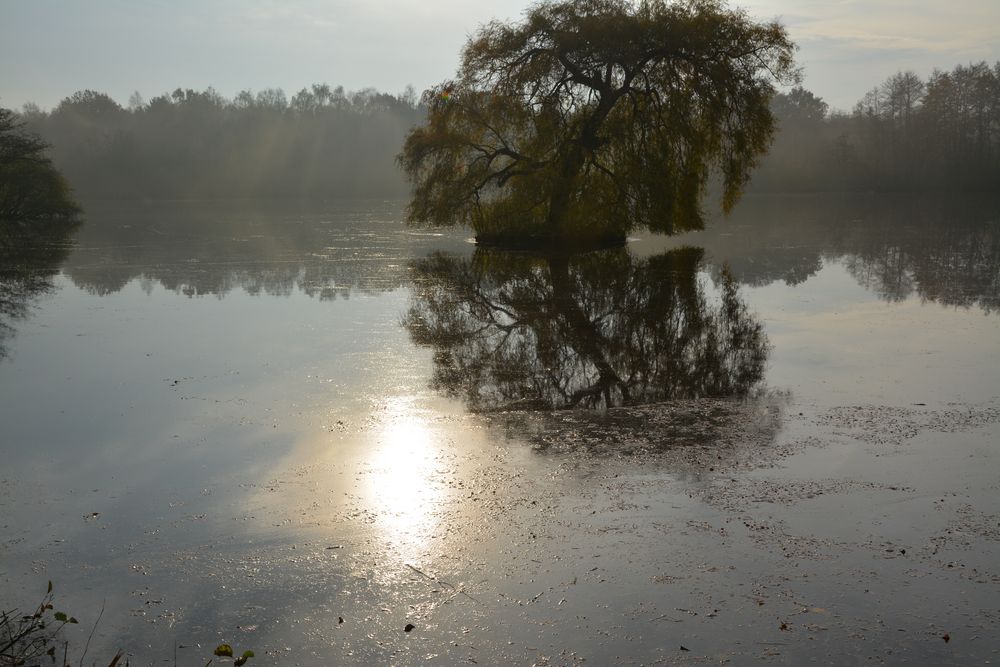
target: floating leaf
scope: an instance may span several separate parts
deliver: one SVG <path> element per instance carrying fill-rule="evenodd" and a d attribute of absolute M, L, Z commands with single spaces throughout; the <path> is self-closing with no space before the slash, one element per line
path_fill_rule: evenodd
<path fill-rule="evenodd" d="M 234 662 L 235 667 L 240 667 L 246 663 L 249 658 L 254 657 L 254 652 L 251 650 L 247 650 L 238 658 Z"/>
<path fill-rule="evenodd" d="M 68 622 L 68 616 L 63 612 L 55 612 L 54 614 L 54 618 L 58 621 L 65 622 L 63 623 Z"/>
<path fill-rule="evenodd" d="M 223 643 L 217 646 L 214 651 L 214 655 L 219 656 L 223 656 L 230 657 L 234 656 L 232 647 L 228 644 Z"/>

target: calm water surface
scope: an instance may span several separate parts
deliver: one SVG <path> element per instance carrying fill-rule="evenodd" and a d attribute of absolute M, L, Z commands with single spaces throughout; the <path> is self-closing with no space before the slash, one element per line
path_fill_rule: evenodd
<path fill-rule="evenodd" d="M 781 663 L 861 661 L 965 663 L 1000 659 L 1000 363 L 1000 205 L 993 201 L 791 198 L 747 199 L 731 218 L 684 237 L 634 239 L 626 248 L 579 256 L 534 256 L 476 249 L 461 232 L 420 232 L 404 228 L 401 202 L 92 204 L 74 242 L 51 238 L 0 256 L 0 604 L 29 607 L 53 580 L 59 603 L 88 626 L 69 639 L 79 647 L 104 604 L 90 655 L 96 659 L 124 647 L 141 663 L 206 661 L 219 641 L 254 650 L 261 664 L 577 664 L 766 660 Z"/>

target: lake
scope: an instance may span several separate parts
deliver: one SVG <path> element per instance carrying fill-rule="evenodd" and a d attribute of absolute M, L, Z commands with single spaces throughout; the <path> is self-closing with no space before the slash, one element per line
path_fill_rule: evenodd
<path fill-rule="evenodd" d="M 36 606 L 51 579 L 57 605 L 82 621 L 67 634 L 72 659 L 97 624 L 86 659 L 107 662 L 119 647 L 138 664 L 204 664 L 221 641 L 255 652 L 259 664 L 639 664 L 713 661 L 984 663 L 1000 656 L 1000 202 L 987 198 L 748 196 L 729 218 L 712 217 L 705 231 L 667 238 L 643 235 L 622 248 L 580 255 L 537 256 L 477 248 L 463 231 L 409 229 L 402 223 L 405 201 L 90 202 L 76 237 L 7 241 L 0 260 L 0 602 L 5 609 Z"/>

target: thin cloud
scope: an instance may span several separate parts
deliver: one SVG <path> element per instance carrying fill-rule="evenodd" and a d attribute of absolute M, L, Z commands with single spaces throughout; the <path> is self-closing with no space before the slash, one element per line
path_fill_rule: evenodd
<path fill-rule="evenodd" d="M 0 95 L 11 107 L 32 100 L 49 107 L 81 87 L 99 88 L 123 102 L 134 89 L 148 96 L 180 86 L 202 89 L 209 84 L 229 95 L 243 88 L 283 87 L 287 92 L 321 81 L 356 89 L 371 86 L 393 93 L 409 83 L 421 90 L 453 75 L 458 65 L 460 48 L 477 27 L 492 19 L 517 20 L 533 0 L 383 0 L 143 0 L 35 0 L 21 2 L 0 0 Z M 935 66 L 947 69 L 963 62 L 1000 59 L 1000 0 L 731 0 L 734 7 L 745 7 L 751 16 L 762 19 L 780 18 L 801 48 L 797 58 L 806 70 L 806 86 L 835 106 L 850 107 L 864 92 L 895 71 L 909 69 L 925 75 Z M 855 66 L 866 58 L 871 68 Z"/>

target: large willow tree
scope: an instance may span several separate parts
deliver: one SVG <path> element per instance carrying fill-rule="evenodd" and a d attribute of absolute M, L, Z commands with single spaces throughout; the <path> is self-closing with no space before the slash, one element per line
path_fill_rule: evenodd
<path fill-rule="evenodd" d="M 719 0 L 663 1 L 579 0 L 537 4 L 519 25 L 487 23 L 465 46 L 457 78 L 424 93 L 429 112 L 427 123 L 411 132 L 398 159 L 415 186 L 408 217 L 415 223 L 471 225 L 481 240 L 531 238 L 567 240 L 621 239 L 630 228 L 669 232 L 701 227 L 700 201 L 713 169 L 721 176 L 724 209 L 733 206 L 758 157 L 766 150 L 775 126 L 768 106 L 776 83 L 794 80 L 793 45 L 779 23 L 758 23 Z"/>

